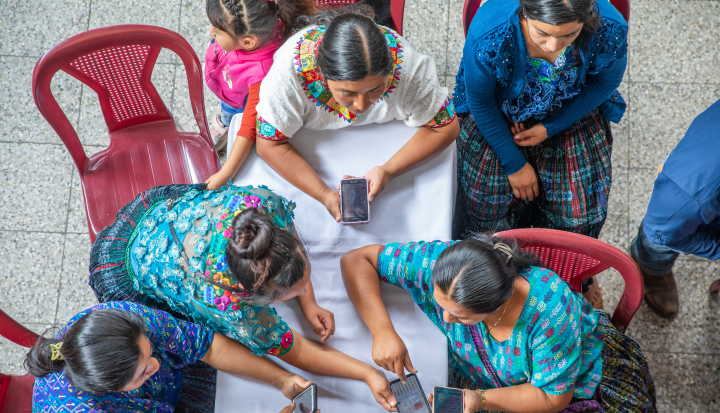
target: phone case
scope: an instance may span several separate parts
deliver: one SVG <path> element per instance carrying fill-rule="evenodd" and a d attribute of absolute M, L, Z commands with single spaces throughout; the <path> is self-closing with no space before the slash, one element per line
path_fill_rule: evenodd
<path fill-rule="evenodd" d="M 450 389 L 456 391 L 460 391 L 462 395 L 462 390 L 454 388 L 448 387 L 439 386 L 435 386 L 433 389 L 433 398 L 434 396 L 433 405 L 433 409 L 435 409 L 434 405 L 437 397 L 436 393 L 436 389 Z M 459 412 L 462 413 L 464 410 L 464 397 L 460 397 L 460 407 Z M 437 413 L 445 413 L 438 410 L 434 412 Z"/>
<path fill-rule="evenodd" d="M 313 383 L 308 388 L 304 390 L 292 399 L 293 402 L 297 404 L 293 412 L 294 413 L 316 413 L 318 408 L 317 403 L 317 385 Z M 312 404 L 311 409 L 304 409 L 299 402 L 307 392 L 312 394 Z"/>
<path fill-rule="evenodd" d="M 342 190 L 342 181 L 356 180 L 361 179 L 366 181 L 366 187 L 370 188 L 367 182 L 367 178 L 352 178 L 350 179 L 342 179 L 340 185 L 341 190 L 339 191 L 340 193 L 341 220 L 340 223 L 344 225 L 355 225 L 366 224 L 370 221 L 370 217 L 369 196 L 367 204 L 368 214 L 368 218 L 366 221 L 350 222 L 344 222 L 342 219 L 343 208 L 342 207 L 343 203 Z"/>

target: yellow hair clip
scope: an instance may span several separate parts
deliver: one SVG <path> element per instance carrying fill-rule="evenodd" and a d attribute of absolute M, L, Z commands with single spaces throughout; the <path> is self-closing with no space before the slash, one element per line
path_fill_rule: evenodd
<path fill-rule="evenodd" d="M 52 361 L 61 360 L 62 362 L 63 358 L 61 354 L 60 350 L 64 342 L 60 342 L 56 344 L 50 344 L 50 347 L 52 351 L 51 359 Z"/>

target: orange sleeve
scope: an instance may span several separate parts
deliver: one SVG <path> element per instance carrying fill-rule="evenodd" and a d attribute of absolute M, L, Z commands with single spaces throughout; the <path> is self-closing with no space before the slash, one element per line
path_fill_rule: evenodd
<path fill-rule="evenodd" d="M 240 136 L 254 142 L 256 139 L 256 124 L 257 112 L 256 107 L 259 102 L 259 94 L 261 82 L 250 85 L 249 92 L 244 111 L 240 130 L 238 131 L 237 136 Z"/>

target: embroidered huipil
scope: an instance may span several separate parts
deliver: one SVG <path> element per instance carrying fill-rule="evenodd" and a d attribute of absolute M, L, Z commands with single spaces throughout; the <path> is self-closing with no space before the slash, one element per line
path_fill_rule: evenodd
<path fill-rule="evenodd" d="M 194 363 L 204 357 L 212 342 L 214 332 L 208 328 L 173 318 L 170 314 L 129 302 L 109 302 L 91 307 L 74 316 L 65 328 L 59 332 L 59 340 L 75 322 L 88 313 L 105 309 L 116 309 L 133 312 L 141 316 L 146 321 L 147 335 L 153 348 L 153 357 L 159 361 L 159 370 L 137 389 L 129 392 L 117 392 L 94 395 L 79 391 L 66 378 L 62 371 L 54 372 L 35 380 L 33 392 L 33 413 L 73 412 L 77 413 L 92 412 L 141 412 L 170 413 L 174 411 L 180 394 L 182 379 L 181 369 L 187 365 Z"/>
<path fill-rule="evenodd" d="M 135 290 L 167 303 L 174 310 L 186 315 L 199 324 L 207 326 L 219 333 L 231 336 L 246 346 L 256 354 L 284 355 L 292 348 L 293 338 L 291 330 L 272 308 L 247 305 L 236 297 L 195 275 L 198 270 L 205 276 L 232 286 L 236 282 L 228 266 L 225 250 L 234 217 L 247 208 L 255 208 L 271 218 L 276 226 L 294 233 L 293 217 L 295 204 L 265 188 L 227 186 L 217 191 L 191 190 L 176 200 L 169 211 L 164 202 L 151 209 L 138 224 L 129 241 L 127 253 L 127 269 L 133 280 Z M 182 246 L 175 243 L 169 227 L 171 221 Z M 180 259 L 181 247 L 188 254 L 189 264 Z"/>
<path fill-rule="evenodd" d="M 575 398 L 590 399 L 602 378 L 602 363 L 601 354 L 604 332 L 598 322 L 598 315 L 581 295 L 573 292 L 565 282 L 553 272 L 543 268 L 533 267 L 519 274 L 530 282 L 530 291 L 522 313 L 510 337 L 500 343 L 489 334 L 483 323 L 477 325 L 492 365 L 505 386 L 530 383 L 550 394 L 563 394 L 573 389 Z M 446 336 L 448 341 L 450 367 L 457 373 L 466 376 L 486 389 L 493 388 L 492 380 L 485 371 L 474 343 L 468 326 L 443 322 L 442 308 L 433 299 L 432 270 L 439 255 L 449 246 L 456 242 L 423 241 L 404 244 L 384 244 L 378 256 L 378 272 L 383 281 L 396 285 L 408 291 L 419 307 Z"/>
<path fill-rule="evenodd" d="M 581 91 L 577 82 L 577 64 L 571 44 L 561 52 L 554 63 L 550 63 L 540 58 L 527 58 L 525 81 L 517 98 L 504 101 L 501 107 L 507 119 L 513 122 L 521 122 L 532 117 L 538 120 L 546 118 L 549 113 L 562 106 L 562 102 L 577 95 Z"/>
<path fill-rule="evenodd" d="M 381 100 L 372 104 L 366 112 L 356 115 L 350 112 L 336 101 L 322 78 L 315 62 L 317 45 L 326 31 L 324 26 L 304 28 L 288 40 L 276 53 L 274 63 L 260 89 L 260 101 L 258 105 L 257 134 L 262 138 L 274 140 L 285 140 L 292 136 L 302 127 L 315 130 L 338 129 L 352 125 L 361 125 L 401 120 L 411 127 L 440 127 L 449 124 L 455 117 L 454 106 L 448 96 L 448 90 L 439 84 L 434 59 L 417 52 L 397 33 L 382 26 L 378 26 L 385 35 L 394 63 L 394 71 L 389 75 L 385 92 Z"/>

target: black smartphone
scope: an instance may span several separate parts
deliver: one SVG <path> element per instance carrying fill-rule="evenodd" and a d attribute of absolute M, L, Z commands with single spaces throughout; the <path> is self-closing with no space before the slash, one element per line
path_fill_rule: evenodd
<path fill-rule="evenodd" d="M 397 401 L 397 408 L 399 413 L 432 413 L 428 401 L 416 375 L 411 373 L 406 376 L 406 383 L 403 383 L 398 379 L 390 383 L 390 388 Z"/>
<path fill-rule="evenodd" d="M 363 224 L 369 222 L 370 216 L 368 194 L 368 182 L 366 178 L 341 179 L 340 189 L 341 207 L 341 222 L 346 225 Z"/>
<path fill-rule="evenodd" d="M 317 388 L 316 384 L 311 384 L 309 387 L 292 399 L 295 404 L 295 408 L 294 413 L 313 413 L 317 412 Z"/>
<path fill-rule="evenodd" d="M 463 413 L 464 403 L 464 398 L 463 391 L 459 389 L 438 386 L 434 387 L 433 402 L 434 413 Z"/>

